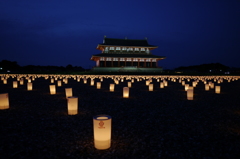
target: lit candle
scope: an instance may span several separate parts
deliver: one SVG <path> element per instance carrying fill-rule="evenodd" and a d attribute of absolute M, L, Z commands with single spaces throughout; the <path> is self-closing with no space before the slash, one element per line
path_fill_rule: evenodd
<path fill-rule="evenodd" d="M 94 145 L 96 149 L 102 150 L 110 148 L 111 144 L 111 124 L 112 120 L 111 116 L 107 115 L 98 115 L 93 117 L 93 121 L 94 137 Z"/>
<path fill-rule="evenodd" d="M 128 87 L 131 88 L 132 84 L 129 80 L 128 85 Z"/>
<path fill-rule="evenodd" d="M 164 83 L 162 82 L 160 82 L 160 88 L 164 88 Z"/>
<path fill-rule="evenodd" d="M 61 80 L 57 80 L 59 81 L 57 83 L 58 87 L 62 86 L 62 84 Z"/>

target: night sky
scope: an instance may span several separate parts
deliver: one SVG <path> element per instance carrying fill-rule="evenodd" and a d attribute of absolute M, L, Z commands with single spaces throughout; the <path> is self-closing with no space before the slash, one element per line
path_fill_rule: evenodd
<path fill-rule="evenodd" d="M 181 66 L 186 66 L 213 63 L 218 62 L 231 67 L 240 67 L 240 0 L 101 0 L 0 0 L 0 61 L 3 60 L 17 61 L 19 65 L 23 66 L 28 65 L 46 65 L 65 66 L 69 64 L 76 66 L 81 66 L 85 68 L 90 68 L 95 66 L 95 61 L 90 61 L 91 55 L 101 53 L 96 48 L 99 43 L 102 43 L 105 34 L 108 38 L 113 38 L 144 39 L 146 36 L 150 45 L 156 45 L 159 47 L 151 52 L 154 54 L 167 57 L 166 59 L 159 61 L 159 65 L 166 69 L 172 69 Z"/>

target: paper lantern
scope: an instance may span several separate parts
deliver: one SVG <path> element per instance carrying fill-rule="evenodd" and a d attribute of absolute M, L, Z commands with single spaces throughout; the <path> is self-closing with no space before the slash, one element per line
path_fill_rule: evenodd
<path fill-rule="evenodd" d="M 112 120 L 111 116 L 107 115 L 98 115 L 93 117 L 94 141 L 94 145 L 96 149 L 103 150 L 110 148 L 111 144 L 111 124 Z"/>
<path fill-rule="evenodd" d="M 150 82 L 148 79 L 146 82 L 146 86 L 148 86 Z"/>
<path fill-rule="evenodd" d="M 128 87 L 131 88 L 132 84 L 129 80 L 128 85 Z"/>
<path fill-rule="evenodd" d="M 32 90 L 32 83 L 27 83 L 27 90 Z"/>
<path fill-rule="evenodd" d="M 119 82 L 118 80 L 117 80 L 115 80 L 115 84 L 117 84 L 118 86 Z"/>
<path fill-rule="evenodd" d="M 91 81 L 90 85 L 93 86 L 94 86 L 94 79 L 91 79 Z"/>
<path fill-rule="evenodd" d="M 87 83 L 87 79 L 84 78 L 83 81 L 85 85 Z"/>
<path fill-rule="evenodd" d="M 56 94 L 56 86 L 54 85 L 49 85 L 50 91 L 51 96 L 52 94 Z"/>
<path fill-rule="evenodd" d="M 164 83 L 162 82 L 160 82 L 160 88 L 164 88 Z"/>
<path fill-rule="evenodd" d="M 164 80 L 164 86 L 168 86 L 168 82 Z"/>
<path fill-rule="evenodd" d="M 54 79 L 52 77 L 51 79 L 51 83 L 54 83 Z"/>
<path fill-rule="evenodd" d="M 17 88 L 18 86 L 18 82 L 17 81 L 13 81 L 13 88 Z"/>
<path fill-rule="evenodd" d="M 0 94 L 0 109 L 8 109 L 9 107 L 9 102 L 8 93 L 2 93 L 4 94 Z"/>
<path fill-rule="evenodd" d="M 97 86 L 96 84 L 97 89 L 101 89 L 101 82 L 97 82 Z"/>
<path fill-rule="evenodd" d="M 123 98 L 129 98 L 129 87 L 123 87 Z"/>
<path fill-rule="evenodd" d="M 67 98 L 72 96 L 72 88 L 65 88 L 66 99 Z"/>
<path fill-rule="evenodd" d="M 151 82 L 149 85 L 149 91 L 153 91 L 153 84 Z"/>
<path fill-rule="evenodd" d="M 182 86 L 184 86 L 185 85 L 185 81 L 182 81 Z"/>
<path fill-rule="evenodd" d="M 24 85 L 24 79 L 20 79 L 20 85 Z"/>
<path fill-rule="evenodd" d="M 193 100 L 193 87 L 189 87 L 187 91 L 187 99 L 189 100 Z"/>
<path fill-rule="evenodd" d="M 7 84 L 7 79 L 3 79 L 3 84 Z"/>
<path fill-rule="evenodd" d="M 208 91 L 209 91 L 209 84 L 205 84 L 205 90 Z"/>
<path fill-rule="evenodd" d="M 78 97 L 69 97 L 67 98 L 68 104 L 68 115 L 76 115 L 78 112 Z"/>
<path fill-rule="evenodd" d="M 115 84 L 110 84 L 109 88 L 110 92 L 114 92 Z"/>
<path fill-rule="evenodd" d="M 28 82 L 29 83 L 31 83 L 31 79 L 29 77 Z"/>
<path fill-rule="evenodd" d="M 215 93 L 220 94 L 220 86 L 215 86 Z"/>
<path fill-rule="evenodd" d="M 58 87 L 62 86 L 62 81 L 60 80 L 57 81 L 57 85 Z"/>
<path fill-rule="evenodd" d="M 187 91 L 189 87 L 189 84 L 185 84 L 185 91 Z"/>

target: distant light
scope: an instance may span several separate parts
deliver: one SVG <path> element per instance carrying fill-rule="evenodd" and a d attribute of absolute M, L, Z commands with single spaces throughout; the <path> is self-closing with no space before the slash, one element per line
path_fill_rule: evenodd
<path fill-rule="evenodd" d="M 0 67 L 0 70 L 4 69 Z"/>
<path fill-rule="evenodd" d="M 7 72 L 10 72 L 10 70 L 7 70 Z"/>
<path fill-rule="evenodd" d="M 212 70 L 209 70 L 210 73 Z"/>

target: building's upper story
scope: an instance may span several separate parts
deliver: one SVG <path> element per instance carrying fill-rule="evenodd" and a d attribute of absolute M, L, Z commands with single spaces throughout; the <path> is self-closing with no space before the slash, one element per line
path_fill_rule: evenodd
<path fill-rule="evenodd" d="M 126 54 L 126 53 L 135 54 L 151 54 L 151 50 L 158 48 L 156 47 L 158 46 L 150 45 L 149 45 L 146 37 L 144 40 L 140 40 L 126 39 L 128 38 L 122 39 L 118 39 L 108 38 L 104 37 L 103 42 L 102 44 L 98 44 L 97 49 L 102 51 L 102 53 Z"/>

